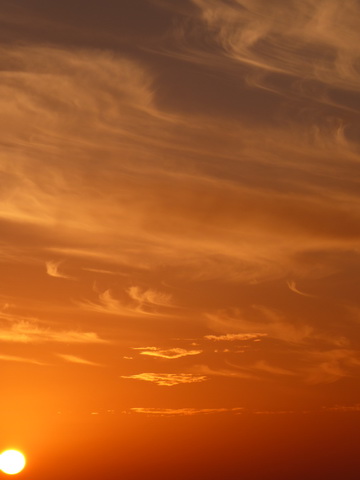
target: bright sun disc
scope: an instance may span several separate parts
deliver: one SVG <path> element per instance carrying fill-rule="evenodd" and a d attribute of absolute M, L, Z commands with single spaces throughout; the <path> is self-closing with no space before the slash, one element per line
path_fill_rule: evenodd
<path fill-rule="evenodd" d="M 20 452 L 16 450 L 5 450 L 0 456 L 0 469 L 5 473 L 10 475 L 19 473 L 24 468 L 26 461 L 24 455 Z"/>

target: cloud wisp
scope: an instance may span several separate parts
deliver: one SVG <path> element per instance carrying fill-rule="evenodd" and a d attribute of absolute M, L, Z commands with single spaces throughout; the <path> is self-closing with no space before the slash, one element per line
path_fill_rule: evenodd
<path fill-rule="evenodd" d="M 161 316 L 164 314 L 157 308 L 172 306 L 170 295 L 150 289 L 142 290 L 138 287 L 132 287 L 126 291 L 127 297 L 125 300 L 115 299 L 110 289 L 98 294 L 98 303 L 89 301 L 77 302 L 80 307 L 86 310 L 101 313 L 122 316 L 128 316 L 139 317 L 148 315 L 149 316 Z"/>
<path fill-rule="evenodd" d="M 33 365 L 37 365 L 42 366 L 47 364 L 38 360 L 30 358 L 19 356 L 11 355 L 7 355 L 1 354 L 0 357 L 0 361 L 10 362 L 21 363 L 25 363 Z"/>
<path fill-rule="evenodd" d="M 207 377 L 203 375 L 199 375 L 188 373 L 180 373 L 176 374 L 172 373 L 143 373 L 139 374 L 125 376 L 121 376 L 120 378 L 127 379 L 131 379 L 144 381 L 153 383 L 160 386 L 173 386 L 177 385 L 186 384 L 200 383 L 206 381 Z"/>
<path fill-rule="evenodd" d="M 244 409 L 242 407 L 226 408 L 177 408 L 179 409 L 172 408 L 157 408 L 135 407 L 130 408 L 130 412 L 138 414 L 144 414 L 152 416 L 188 416 L 203 415 L 226 414 L 233 414 L 238 415 L 242 413 Z"/>
<path fill-rule="evenodd" d="M 99 337 L 97 333 L 93 332 L 70 330 L 54 330 L 50 328 L 41 327 L 33 322 L 25 321 L 17 321 L 19 322 L 14 322 L 9 326 L 2 326 L 0 329 L 0 342 L 25 343 L 43 343 L 47 342 L 62 343 L 87 344 L 104 344 L 109 342 Z"/>
<path fill-rule="evenodd" d="M 184 357 L 198 355 L 202 353 L 202 350 L 189 350 L 182 348 L 177 348 L 163 349 L 156 347 L 134 347 L 133 349 L 139 351 L 140 355 L 150 356 L 152 357 L 168 359 L 176 359 Z"/>
<path fill-rule="evenodd" d="M 46 263 L 46 271 L 48 275 L 56 278 L 71 279 L 72 279 L 72 277 L 67 275 L 59 270 L 60 265 L 64 262 L 60 261 L 49 261 L 47 262 Z"/>
<path fill-rule="evenodd" d="M 220 341 L 231 341 L 229 342 L 238 341 L 247 341 L 251 340 L 255 341 L 259 341 L 262 337 L 266 337 L 268 335 L 265 333 L 230 333 L 232 334 L 218 335 L 207 335 L 204 337 L 205 339 L 217 342 Z"/>
<path fill-rule="evenodd" d="M 76 364 L 90 366 L 102 366 L 98 363 L 96 363 L 75 355 L 63 354 L 57 353 L 56 355 L 60 358 L 66 362 Z"/>

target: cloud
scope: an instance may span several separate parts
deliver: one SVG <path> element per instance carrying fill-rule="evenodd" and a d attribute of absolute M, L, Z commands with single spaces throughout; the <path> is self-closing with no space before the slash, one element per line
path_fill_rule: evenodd
<path fill-rule="evenodd" d="M 315 296 L 307 293 L 305 293 L 303 292 L 298 289 L 295 282 L 293 281 L 288 281 L 287 284 L 290 290 L 293 291 L 293 292 L 306 297 L 313 297 Z"/>
<path fill-rule="evenodd" d="M 79 306 L 86 310 L 96 312 L 114 315 L 118 315 L 122 316 L 126 315 L 131 316 L 136 312 L 132 309 L 113 297 L 109 289 L 98 295 L 99 303 L 92 302 L 88 301 L 81 302 L 77 302 Z"/>
<path fill-rule="evenodd" d="M 94 273 L 98 273 L 106 275 L 125 276 L 125 274 L 121 272 L 118 272 L 109 270 L 92 268 L 87 268 L 83 267 L 82 270 Z"/>
<path fill-rule="evenodd" d="M 172 295 L 168 294 L 151 289 L 143 290 L 139 287 L 135 286 L 131 286 L 127 291 L 127 292 L 132 299 L 136 301 L 141 305 L 145 304 L 159 306 L 172 306 Z"/>
<path fill-rule="evenodd" d="M 245 369 L 223 368 L 219 367 L 213 368 L 207 365 L 201 364 L 193 367 L 192 370 L 194 373 L 209 376 L 225 377 L 229 378 L 250 379 L 256 379 L 260 380 L 260 377 L 256 375 L 249 369 L 243 368 Z"/>
<path fill-rule="evenodd" d="M 252 370 L 256 370 L 267 374 L 276 375 L 298 375 L 295 371 L 290 369 L 272 365 L 264 361 L 259 361 L 254 364 L 248 367 L 246 367 Z"/>
<path fill-rule="evenodd" d="M 266 80 L 266 75 L 280 75 L 293 77 L 308 83 L 315 80 L 329 86 L 359 91 L 356 66 L 360 51 L 358 47 L 352 48 L 358 33 L 355 19 L 360 13 L 359 5 L 352 0 L 336 0 L 321 2 L 315 0 L 303 1 L 292 0 L 285 2 L 270 3 L 265 0 L 250 2 L 246 0 L 237 0 L 230 2 L 223 0 L 191 0 L 200 10 L 201 21 L 197 25 L 197 30 L 203 26 L 203 35 L 211 38 L 215 44 L 222 49 L 223 56 L 230 58 L 239 64 L 255 71 L 249 80 L 255 83 L 264 82 L 264 88 L 274 87 L 270 80 Z M 189 53 L 197 56 L 201 60 L 201 46 L 197 49 L 186 44 L 186 37 L 193 32 L 183 32 L 182 40 Z M 206 49 L 206 44 L 202 50 L 203 61 L 215 63 L 215 59 Z M 299 86 L 293 81 L 293 88 Z"/>
<path fill-rule="evenodd" d="M 0 328 L 0 342 L 29 343 L 42 343 L 46 342 L 65 343 L 93 344 L 100 343 L 107 343 L 107 341 L 102 339 L 94 332 L 86 332 L 71 330 L 56 331 L 49 328 L 44 328 L 32 322 L 22 320 L 17 322 L 12 323 L 10 327 L 4 327 Z"/>
<path fill-rule="evenodd" d="M 101 366 L 100 364 L 90 361 L 78 356 L 65 354 L 56 354 L 58 357 L 66 361 L 66 362 L 78 364 L 82 365 L 95 366 Z"/>
<path fill-rule="evenodd" d="M 176 409 L 172 408 L 148 408 L 134 407 L 129 409 L 132 413 L 143 414 L 157 416 L 183 416 L 206 415 L 228 413 L 237 415 L 243 412 L 243 407 L 227 408 L 180 408 Z"/>
<path fill-rule="evenodd" d="M 0 361 L 12 362 L 21 363 L 26 363 L 36 365 L 46 365 L 46 364 L 37 360 L 29 358 L 11 355 L 5 355 L 1 354 L 0 357 Z"/>
<path fill-rule="evenodd" d="M 358 403 L 359 404 L 349 405 L 335 405 L 331 407 L 327 406 L 328 407 L 323 407 L 323 410 L 327 411 L 344 412 L 359 412 L 360 410 L 360 404 Z"/>
<path fill-rule="evenodd" d="M 46 262 L 46 271 L 48 275 L 54 277 L 59 278 L 70 279 L 73 278 L 59 271 L 59 266 L 60 266 L 62 262 L 60 261 L 57 262 L 53 261 L 50 261 Z"/>
<path fill-rule="evenodd" d="M 171 296 L 151 289 L 142 291 L 139 287 L 132 287 L 126 291 L 129 298 L 121 301 L 115 298 L 110 290 L 106 290 L 98 295 L 99 303 L 92 302 L 88 301 L 84 302 L 78 302 L 78 305 L 87 310 L 114 315 L 127 316 L 135 316 L 152 315 L 161 316 L 162 314 L 155 307 L 160 307 L 171 306 Z"/>
<path fill-rule="evenodd" d="M 284 313 L 272 308 L 261 305 L 252 305 L 243 311 L 236 309 L 228 311 L 224 311 L 205 315 L 207 316 L 210 328 L 216 331 L 226 331 L 233 330 L 238 332 L 243 330 L 245 335 L 253 329 L 257 331 L 258 339 L 266 336 L 269 340 L 275 339 L 294 344 L 302 344 L 307 341 L 323 334 L 319 331 L 318 333 L 313 326 L 307 324 L 303 321 L 294 321 L 291 319 L 287 319 Z"/>
<path fill-rule="evenodd" d="M 133 350 L 140 350 L 140 354 L 150 356 L 168 359 L 175 359 L 183 357 L 197 355 L 202 353 L 202 350 L 188 350 L 181 348 L 161 349 L 157 347 L 137 347 Z"/>
<path fill-rule="evenodd" d="M 121 376 L 121 378 L 130 379 L 141 380 L 154 383 L 161 386 L 172 386 L 182 384 L 187 384 L 198 383 L 206 381 L 207 377 L 203 375 L 198 375 L 187 373 L 174 374 L 162 373 L 143 373 L 134 375 L 126 376 Z"/>
<path fill-rule="evenodd" d="M 240 333 L 236 334 L 216 335 L 206 335 L 204 338 L 208 340 L 217 341 L 239 341 L 258 340 L 263 337 L 267 336 L 267 334 L 265 333 Z"/>
<path fill-rule="evenodd" d="M 343 378 L 348 377 L 358 376 L 360 364 L 360 357 L 359 352 L 349 349 L 342 348 L 322 351 L 309 352 L 306 357 L 309 367 L 303 369 L 302 373 L 307 383 L 312 384 L 333 383 Z"/>

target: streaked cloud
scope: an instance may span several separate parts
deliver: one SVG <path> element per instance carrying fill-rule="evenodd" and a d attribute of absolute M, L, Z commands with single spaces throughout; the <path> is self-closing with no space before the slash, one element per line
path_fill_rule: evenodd
<path fill-rule="evenodd" d="M 73 278 L 65 274 L 59 270 L 59 266 L 64 262 L 61 261 L 50 261 L 46 262 L 46 271 L 48 275 L 54 277 L 59 278 L 70 279 Z"/>
<path fill-rule="evenodd" d="M 192 369 L 193 373 L 205 375 L 208 377 L 214 376 L 215 377 L 222 377 L 244 379 L 255 379 L 260 380 L 260 377 L 253 372 L 252 369 L 248 369 L 244 368 L 243 369 L 235 368 L 231 368 L 230 369 L 228 365 L 227 368 L 217 367 L 214 368 L 204 364 L 195 365 Z"/>
<path fill-rule="evenodd" d="M 58 353 L 56 355 L 60 358 L 67 362 L 81 365 L 94 366 L 100 366 L 100 364 L 90 361 L 78 356 L 66 354 L 62 354 Z"/>
<path fill-rule="evenodd" d="M 125 293 L 128 295 L 121 300 L 115 298 L 110 290 L 106 290 L 103 292 L 98 294 L 98 303 L 89 301 L 77 302 L 80 307 L 86 310 L 113 315 L 126 316 L 132 316 L 155 315 L 160 316 L 161 314 L 156 307 L 169 306 L 171 297 L 165 294 L 151 290 L 142 291 L 137 287 L 132 287 Z"/>
<path fill-rule="evenodd" d="M 343 348 L 328 350 L 311 352 L 306 355 L 309 366 L 303 369 L 303 374 L 306 382 L 312 384 L 333 383 L 343 378 L 357 376 L 360 369 L 360 356 L 358 351 Z"/>
<path fill-rule="evenodd" d="M 323 407 L 323 410 L 327 411 L 340 412 L 359 412 L 360 410 L 360 404 L 356 404 L 352 405 L 336 405 L 329 407 Z"/>
<path fill-rule="evenodd" d="M 183 416 L 206 415 L 219 414 L 228 413 L 237 415 L 242 413 L 244 409 L 242 407 L 228 408 L 180 408 L 176 409 L 172 408 L 146 408 L 134 407 L 129 409 L 132 413 L 143 414 L 157 416 Z"/>
<path fill-rule="evenodd" d="M 172 295 L 168 294 L 151 289 L 143 290 L 139 287 L 133 286 L 128 289 L 128 294 L 132 299 L 136 301 L 141 305 L 146 304 L 158 306 L 172 306 Z"/>
<path fill-rule="evenodd" d="M 258 338 L 276 339 L 292 343 L 302 343 L 307 340 L 321 334 L 315 331 L 314 327 L 303 322 L 293 322 L 285 316 L 283 312 L 261 305 L 253 305 L 244 312 L 239 310 L 229 311 L 223 311 L 213 314 L 207 314 L 209 325 L 214 331 L 226 331 L 233 330 L 238 332 L 243 329 L 245 335 L 253 329 L 256 330 Z"/>
<path fill-rule="evenodd" d="M 26 363 L 36 365 L 47 365 L 47 364 L 37 360 L 25 357 L 12 355 L 7 355 L 1 354 L 0 357 L 0 361 L 11 362 L 22 363 Z"/>
<path fill-rule="evenodd" d="M 266 337 L 268 335 L 265 333 L 240 333 L 238 334 L 214 335 L 206 335 L 204 338 L 208 340 L 217 341 L 239 341 L 258 340 L 262 338 L 262 337 Z"/>
<path fill-rule="evenodd" d="M 218 45 L 223 49 L 223 54 L 248 67 L 261 72 L 263 76 L 254 74 L 249 76 L 256 85 L 263 81 L 263 88 L 271 88 L 271 80 L 266 81 L 266 75 L 274 74 L 291 76 L 303 80 L 305 84 L 315 80 L 334 87 L 358 90 L 356 67 L 359 49 L 351 47 L 358 36 L 356 19 L 360 13 L 358 4 L 352 0 L 324 2 L 292 0 L 288 2 L 269 3 L 265 0 L 256 1 L 238 0 L 232 2 L 212 0 L 191 0 L 200 9 L 202 20 Z M 202 55 L 210 62 L 212 53 Z"/>
<path fill-rule="evenodd" d="M 313 297 L 315 296 L 301 291 L 297 288 L 297 287 L 296 283 L 293 281 L 288 281 L 287 284 L 290 290 L 293 291 L 293 292 L 306 297 Z"/>
<path fill-rule="evenodd" d="M 121 378 L 126 379 L 132 379 L 145 381 L 153 383 L 160 386 L 172 386 L 182 384 L 187 384 L 198 383 L 206 381 L 207 377 L 203 375 L 199 375 L 188 373 L 171 374 L 169 373 L 143 373 L 139 374 L 125 376 L 121 376 Z"/>
<path fill-rule="evenodd" d="M 41 343 L 48 342 L 65 343 L 94 344 L 109 343 L 106 341 L 99 337 L 97 333 L 93 332 L 70 330 L 54 330 L 50 328 L 46 328 L 42 327 L 37 324 L 25 321 L 13 322 L 10 326 L 2 327 L 0 329 L 0 342 L 29 343 Z"/>
<path fill-rule="evenodd" d="M 135 347 L 134 350 L 139 350 L 141 355 L 163 358 L 168 359 L 175 359 L 188 356 L 198 355 L 202 353 L 202 350 L 188 350 L 181 348 L 162 349 L 157 347 Z"/>

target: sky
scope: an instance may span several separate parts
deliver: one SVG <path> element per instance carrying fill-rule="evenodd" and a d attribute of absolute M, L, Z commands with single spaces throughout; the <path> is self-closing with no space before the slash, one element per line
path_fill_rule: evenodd
<path fill-rule="evenodd" d="M 0 0 L 0 322 L 1 424 L 0 449 L 17 448 L 25 453 L 29 464 L 17 478 L 34 480 L 121 479 L 208 479 L 281 480 L 358 478 L 360 462 L 357 450 L 360 421 L 360 306 L 359 302 L 360 232 L 360 4 L 358 0 L 107 0 Z"/>

